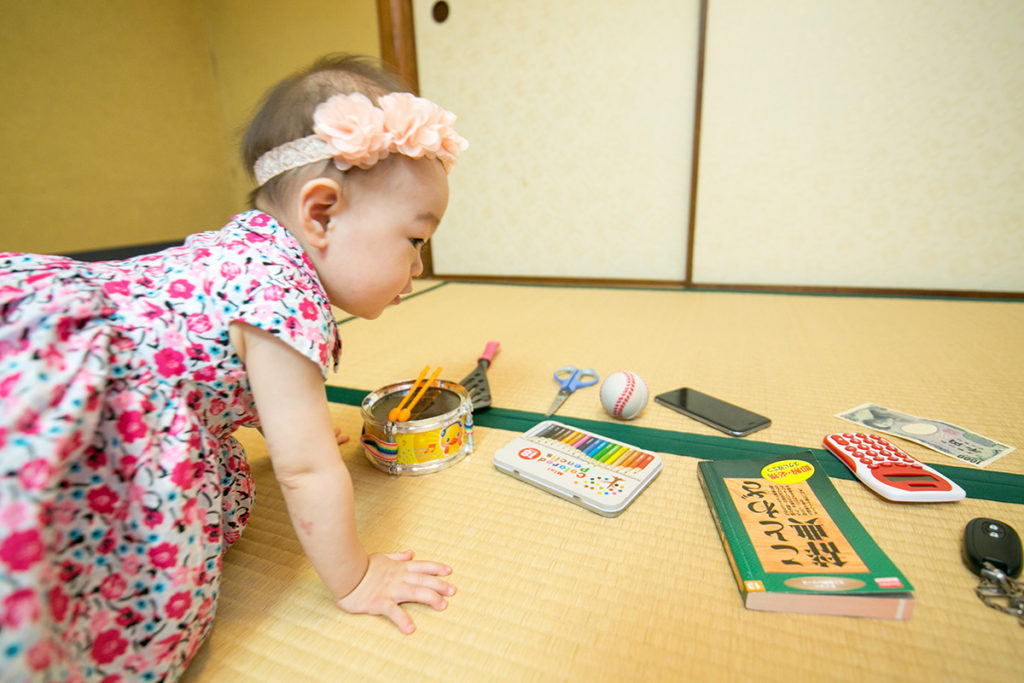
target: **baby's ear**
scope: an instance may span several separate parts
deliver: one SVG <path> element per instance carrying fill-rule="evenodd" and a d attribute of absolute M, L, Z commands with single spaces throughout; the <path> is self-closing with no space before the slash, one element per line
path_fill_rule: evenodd
<path fill-rule="evenodd" d="M 305 183 L 299 191 L 300 226 L 307 244 L 314 248 L 324 248 L 327 244 L 327 236 L 329 220 L 345 208 L 345 200 L 341 188 L 335 180 L 325 177 L 319 177 Z"/>

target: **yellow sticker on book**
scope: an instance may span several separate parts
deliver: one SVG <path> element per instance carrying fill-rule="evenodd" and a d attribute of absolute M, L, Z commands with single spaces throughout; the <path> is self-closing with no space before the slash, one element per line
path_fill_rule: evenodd
<path fill-rule="evenodd" d="M 814 474 L 814 466 L 806 461 L 798 460 L 780 460 L 765 466 L 761 471 L 762 478 L 774 483 L 789 484 L 798 483 L 806 480 Z"/>

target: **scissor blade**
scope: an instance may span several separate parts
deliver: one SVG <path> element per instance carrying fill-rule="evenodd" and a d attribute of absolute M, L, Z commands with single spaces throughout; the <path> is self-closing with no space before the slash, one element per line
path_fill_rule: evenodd
<path fill-rule="evenodd" d="M 571 393 L 567 388 L 559 391 L 544 417 L 549 417 L 555 413 L 566 400 Z"/>

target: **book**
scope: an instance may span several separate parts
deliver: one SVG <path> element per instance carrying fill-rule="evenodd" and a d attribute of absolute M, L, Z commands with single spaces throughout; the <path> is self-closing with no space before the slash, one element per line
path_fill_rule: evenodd
<path fill-rule="evenodd" d="M 899 619 L 910 619 L 914 604 L 913 586 L 872 538 L 850 510 L 810 450 L 789 455 L 727 461 L 703 461 L 698 464 L 698 476 L 746 607 L 753 610 Z"/>

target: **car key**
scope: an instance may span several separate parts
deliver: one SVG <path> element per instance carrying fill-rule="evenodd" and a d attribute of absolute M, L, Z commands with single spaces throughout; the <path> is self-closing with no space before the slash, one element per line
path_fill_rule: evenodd
<path fill-rule="evenodd" d="M 965 527 L 963 539 L 963 553 L 965 561 L 974 573 L 981 576 L 984 565 L 988 563 L 1011 578 L 1020 576 L 1022 565 L 1022 547 L 1020 538 L 1014 529 L 1005 523 L 987 518 L 977 518 L 970 521 Z"/>
<path fill-rule="evenodd" d="M 1013 579 L 1020 575 L 1022 566 L 1022 548 L 1020 538 L 1012 527 L 997 520 L 986 518 L 975 518 L 966 525 L 963 538 L 963 558 L 972 571 L 983 579 L 976 588 L 976 594 L 983 603 L 992 608 L 1005 613 L 1017 616 L 1020 624 L 1024 627 L 1024 587 Z"/>

